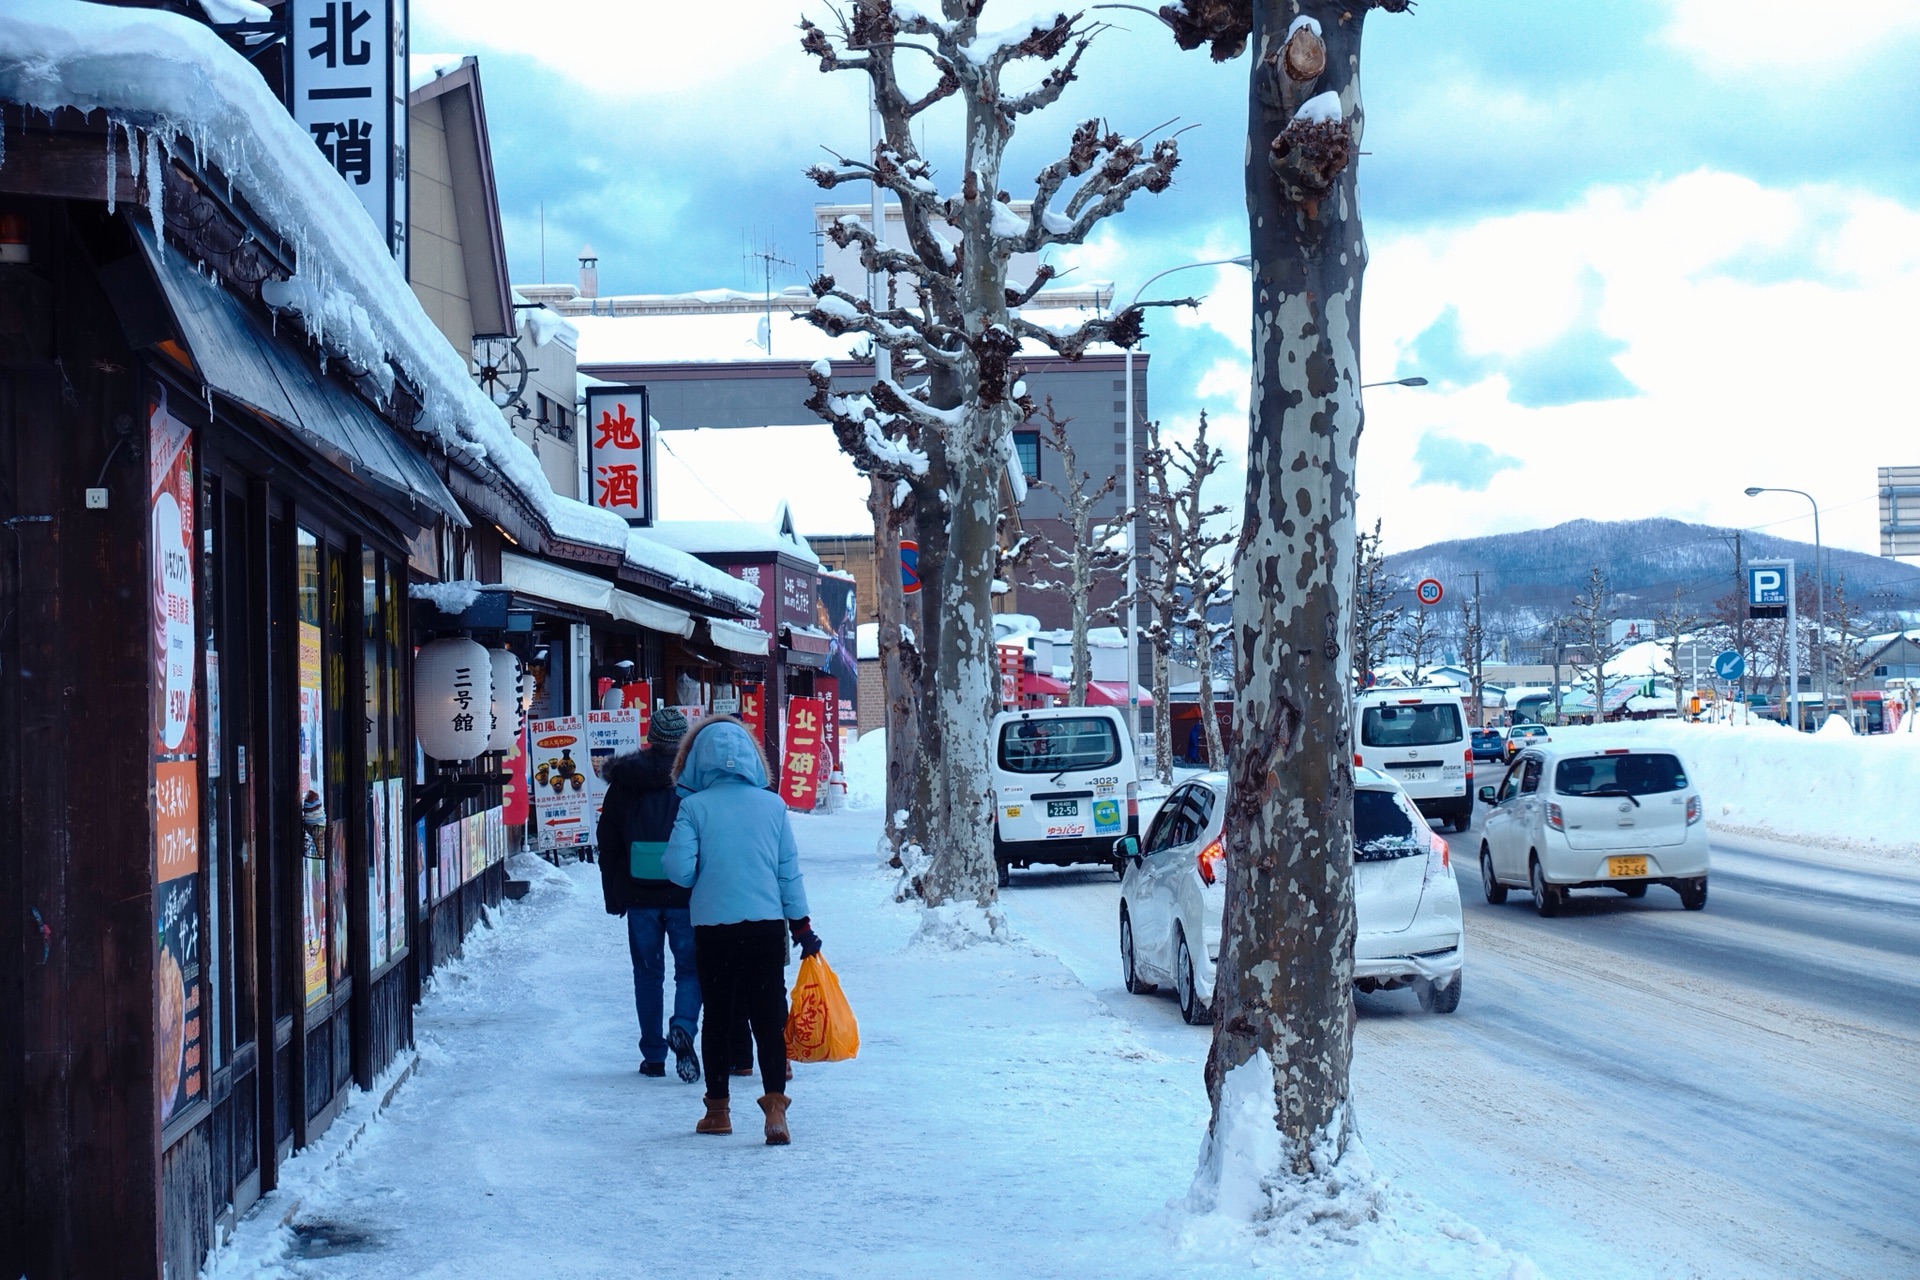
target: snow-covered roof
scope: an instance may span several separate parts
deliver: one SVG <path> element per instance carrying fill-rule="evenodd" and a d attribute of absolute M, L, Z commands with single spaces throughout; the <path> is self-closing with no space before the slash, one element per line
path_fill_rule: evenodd
<path fill-rule="evenodd" d="M 658 490 L 662 518 L 673 522 L 746 520 L 760 525 L 785 502 L 797 528 L 815 537 L 871 536 L 874 524 L 866 503 L 871 486 L 841 449 L 828 424 L 816 421 L 799 425 L 656 431 Z"/>
<path fill-rule="evenodd" d="M 264 297 L 297 307 L 310 336 L 343 349 L 379 382 L 397 371 L 418 389 L 422 403 L 419 431 L 471 474 L 510 489 L 555 538 L 688 585 L 695 595 L 749 611 L 758 608 L 759 591 L 667 547 L 630 547 L 629 528 L 620 517 L 554 493 L 531 447 L 518 438 L 422 308 L 376 227 L 356 197 L 251 66 L 203 24 L 176 14 L 57 0 L 11 0 L 0 16 L 0 99 L 53 111 L 103 111 L 116 131 L 128 134 L 130 155 L 144 147 L 146 165 L 159 165 L 162 152 L 189 145 L 291 246 L 295 275 L 262 291 Z"/>
<path fill-rule="evenodd" d="M 782 535 L 776 522 L 756 523 L 739 520 L 715 521 L 660 521 L 643 532 L 654 541 L 691 555 L 712 554 L 787 554 L 817 567 L 818 558 L 803 539 Z"/>

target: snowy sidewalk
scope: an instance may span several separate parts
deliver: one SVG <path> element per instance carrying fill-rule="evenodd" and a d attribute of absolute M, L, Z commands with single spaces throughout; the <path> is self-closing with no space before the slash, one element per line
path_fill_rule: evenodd
<path fill-rule="evenodd" d="M 1075 1275 L 1535 1275 L 1530 1265 L 1396 1193 L 1396 1228 L 1367 1228 L 1357 1244 L 1306 1251 L 1235 1235 L 1168 1209 L 1191 1181 L 1208 1107 L 1192 1066 L 1152 1050 L 1052 956 L 1021 943 L 951 950 L 910 942 L 918 915 L 890 900 L 891 877 L 874 866 L 878 815 L 860 813 L 797 820 L 814 920 L 862 1027 L 862 1052 L 855 1062 L 796 1066 L 790 1149 L 764 1147 L 758 1128 L 758 1080 L 734 1080 L 736 1134 L 723 1139 L 694 1135 L 702 1088 L 639 1076 L 624 927 L 602 911 L 596 867 L 518 862 L 535 890 L 469 943 L 467 958 L 440 973 L 418 1017 L 419 1070 L 354 1149 L 328 1170 L 287 1169 L 301 1200 L 289 1230 L 286 1191 L 268 1199 L 208 1267 L 213 1276 L 461 1277 Z"/>

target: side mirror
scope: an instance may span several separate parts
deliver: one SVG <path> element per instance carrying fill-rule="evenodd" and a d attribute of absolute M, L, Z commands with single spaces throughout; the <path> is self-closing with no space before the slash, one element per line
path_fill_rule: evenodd
<path fill-rule="evenodd" d="M 1493 785 L 1479 787 L 1478 796 L 1481 801 L 1490 806 L 1497 805 L 1496 793 Z"/>
<path fill-rule="evenodd" d="M 1130 859 L 1139 857 L 1139 843 L 1136 837 L 1129 835 L 1116 840 L 1113 847 L 1115 858 Z"/>

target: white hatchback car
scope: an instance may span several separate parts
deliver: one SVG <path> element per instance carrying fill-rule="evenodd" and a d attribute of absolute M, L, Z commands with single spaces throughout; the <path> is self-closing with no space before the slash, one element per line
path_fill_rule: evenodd
<path fill-rule="evenodd" d="M 1463 936 L 1460 900 L 1447 848 L 1394 779 L 1365 768 L 1355 769 L 1355 986 L 1366 992 L 1412 985 L 1424 1009 L 1451 1013 L 1461 996 Z M 1226 775 L 1214 772 L 1175 787 L 1149 827 L 1143 845 L 1119 840 L 1115 848 L 1125 859 L 1119 921 L 1121 962 L 1127 990 L 1149 994 L 1162 982 L 1174 986 L 1183 1018 L 1193 1024 L 1209 1022 L 1222 930 L 1225 889 L 1223 882 Z"/>
<path fill-rule="evenodd" d="M 1488 903 L 1504 903 L 1510 886 L 1528 889 L 1541 916 L 1557 916 L 1574 888 L 1609 888 L 1639 899 L 1652 883 L 1673 887 L 1688 911 L 1705 907 L 1710 856 L 1701 798 L 1679 757 L 1668 750 L 1623 747 L 1578 749 L 1552 746 L 1525 748 L 1508 769 L 1500 786 L 1483 788 L 1479 797 L 1490 806 L 1478 857 Z"/>

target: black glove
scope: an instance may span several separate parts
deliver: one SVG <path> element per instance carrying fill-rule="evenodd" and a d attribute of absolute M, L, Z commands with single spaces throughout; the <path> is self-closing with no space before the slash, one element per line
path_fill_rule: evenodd
<path fill-rule="evenodd" d="M 789 921 L 790 934 L 794 942 L 800 947 L 803 957 L 810 957 L 819 953 L 822 948 L 822 941 L 810 926 L 810 917 Z"/>

